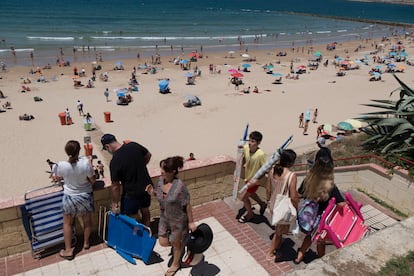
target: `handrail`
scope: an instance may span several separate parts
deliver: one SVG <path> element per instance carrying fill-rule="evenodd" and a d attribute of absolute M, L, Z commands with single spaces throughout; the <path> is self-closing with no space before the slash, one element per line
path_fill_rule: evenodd
<path fill-rule="evenodd" d="M 368 154 L 370 155 L 360 155 L 349 157 L 340 158 L 334 159 L 334 164 L 336 168 L 338 165 L 338 163 L 345 162 L 352 162 L 354 166 L 356 162 L 360 163 L 358 164 L 369 163 L 362 160 L 373 159 L 382 166 L 386 168 L 391 169 L 397 166 L 397 164 L 391 162 L 377 155 L 373 154 Z M 409 167 L 414 166 L 414 162 L 410 160 L 400 157 L 399 160 L 407 164 L 408 164 Z M 309 167 L 309 163 L 301 163 L 293 165 L 295 166 L 292 167 L 297 169 L 304 167 L 308 168 Z"/>

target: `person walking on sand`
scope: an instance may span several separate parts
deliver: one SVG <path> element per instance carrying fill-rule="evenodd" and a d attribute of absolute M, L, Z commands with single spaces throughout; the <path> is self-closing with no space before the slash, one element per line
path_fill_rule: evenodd
<path fill-rule="evenodd" d="M 91 227 L 92 221 L 91 214 L 94 210 L 94 203 L 92 186 L 96 181 L 92 166 L 92 159 L 85 157 L 79 157 L 79 153 L 81 148 L 79 141 L 71 140 L 65 144 L 65 151 L 68 156 L 68 161 L 59 161 L 54 167 L 53 178 L 55 182 L 59 182 L 64 179 L 62 204 L 63 214 L 63 228 L 65 248 L 59 252 L 59 256 L 70 261 L 74 258 L 74 248 L 72 248 L 72 227 L 75 216 L 80 215 L 83 221 L 84 233 L 83 249 L 88 250 L 90 246 L 89 240 L 91 232 Z"/>
<path fill-rule="evenodd" d="M 68 125 L 72 124 L 72 121 L 69 110 L 67 107 L 65 111 L 65 116 L 66 124 Z"/>
<path fill-rule="evenodd" d="M 313 120 L 312 118 L 313 123 L 317 123 L 318 109 L 319 108 L 315 108 L 314 112 L 313 113 Z"/>
<path fill-rule="evenodd" d="M 104 90 L 104 95 L 106 98 L 106 102 L 110 101 L 109 100 L 108 97 L 109 99 L 109 91 L 107 87 L 105 91 Z"/>
<path fill-rule="evenodd" d="M 299 116 L 299 128 L 303 128 L 304 126 L 304 113 L 302 112 Z"/>
<path fill-rule="evenodd" d="M 137 219 L 140 212 L 142 224 L 150 227 L 150 213 L 149 209 L 151 201 L 151 197 L 146 191 L 152 188 L 153 184 L 147 169 L 147 165 L 151 158 L 151 153 L 143 146 L 135 142 L 120 144 L 113 134 L 104 134 L 101 138 L 101 142 L 105 150 L 112 154 L 112 159 L 109 165 L 111 180 L 112 200 L 111 209 L 113 213 L 117 214 L 121 213 Z"/>
<path fill-rule="evenodd" d="M 84 116 L 85 115 L 83 109 L 83 104 L 78 98 L 77 104 L 77 108 L 80 116 Z"/>
<path fill-rule="evenodd" d="M 309 108 L 306 112 L 304 117 L 305 121 L 303 133 L 303 135 L 308 135 L 307 131 L 308 129 L 309 123 L 311 119 L 311 111 Z"/>
<path fill-rule="evenodd" d="M 259 181 L 254 182 L 249 184 L 249 181 L 261 167 L 265 164 L 266 160 L 265 153 L 259 147 L 263 137 L 261 133 L 257 131 L 253 131 L 249 136 L 248 144 L 244 146 L 243 153 L 243 162 L 245 170 L 245 180 L 247 187 L 242 193 L 241 199 L 243 202 L 244 209 L 246 210 L 245 214 L 241 216 L 238 220 L 240 223 L 244 223 L 248 222 L 252 220 L 254 216 L 250 200 L 250 198 L 254 199 L 260 206 L 260 215 L 264 214 L 267 204 L 260 198 L 256 192 L 261 184 Z M 265 181 L 263 178 L 261 180 Z"/>

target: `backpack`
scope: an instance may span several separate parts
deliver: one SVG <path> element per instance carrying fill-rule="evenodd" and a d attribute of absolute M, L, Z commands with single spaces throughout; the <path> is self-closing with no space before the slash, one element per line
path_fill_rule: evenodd
<path fill-rule="evenodd" d="M 320 215 L 318 213 L 319 206 L 318 202 L 309 199 L 305 199 L 298 212 L 298 216 L 297 217 L 298 223 L 300 230 L 306 234 L 310 234 L 319 224 L 320 219 Z"/>

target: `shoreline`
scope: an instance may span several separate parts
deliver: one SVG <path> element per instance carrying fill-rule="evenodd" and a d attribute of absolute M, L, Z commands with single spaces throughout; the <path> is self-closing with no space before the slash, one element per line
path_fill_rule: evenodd
<path fill-rule="evenodd" d="M 168 61 L 170 56 L 161 56 L 162 62 L 157 73 L 153 75 L 138 70 L 139 92 L 132 92 L 133 100 L 128 106 L 117 106 L 115 89 L 126 87 L 133 67 L 146 61 L 150 63 L 150 57 L 119 59 L 124 63 L 125 71 L 113 71 L 114 62 L 105 58 L 101 64 L 103 68 L 99 73 L 107 71 L 110 77 L 108 82 L 97 80 L 93 89 L 73 88 L 73 67 L 86 68 L 86 74 L 90 77 L 91 62 L 75 62 L 69 68 L 52 65 L 52 69 L 43 71 L 44 76 L 49 80 L 56 75 L 58 80 L 45 83 L 31 82 L 32 92 L 21 93 L 21 78 L 31 77 L 34 81 L 39 75 L 28 75 L 31 66 L 12 66 L 7 73 L 1 73 L 0 88 L 8 97 L 0 102 L 11 101 L 13 109 L 0 114 L 0 123 L 3 127 L 0 137 L 3 152 L 0 161 L 3 173 L 1 177 L 2 191 L 0 198 L 22 193 L 30 189 L 46 186 L 50 180 L 44 171 L 48 169 L 45 159 L 56 161 L 67 159 L 62 148 L 68 139 L 76 139 L 82 143 L 85 136 L 92 136 L 94 151 L 99 160 L 105 160 L 99 141 L 99 133 L 112 133 L 120 140 L 134 140 L 146 146 L 153 155 L 149 168 L 157 168 L 159 160 L 172 155 L 181 155 L 186 158 L 191 151 L 197 159 L 220 155 L 235 157 L 238 141 L 241 137 L 246 123 L 250 123 L 250 131 L 259 130 L 265 135 L 261 147 L 267 154 L 271 154 L 290 134 L 295 136 L 290 148 L 300 153 L 316 150 L 316 128 L 321 123 L 334 123 L 355 117 L 371 109 L 362 105 L 372 99 L 388 98 L 390 92 L 399 86 L 390 74 L 384 74 L 382 82 L 369 82 L 367 72 L 370 67 L 365 65 L 359 70 L 348 71 L 347 76 L 340 78 L 335 75 L 337 70 L 331 63 L 326 67 L 322 66 L 317 70 L 309 70 L 297 80 L 283 78 L 281 85 L 272 84 L 274 77 L 263 70 L 264 64 L 273 63 L 275 71 L 287 75 L 292 60 L 295 67 L 305 63 L 317 51 L 321 51 L 324 59 L 333 60 L 334 55 L 347 56 L 352 60 L 363 56 L 373 50 L 372 43 L 382 43 L 376 40 L 356 40 L 338 44 L 336 51 L 327 51 L 325 45 L 317 45 L 298 47 L 293 51 L 286 47 L 287 57 L 276 56 L 277 50 L 258 50 L 249 46 L 248 54 L 257 60 L 251 62 L 250 73 L 244 73 L 244 84 L 238 92 L 229 82 L 229 68 L 236 68 L 246 62 L 240 55 L 247 52 L 243 49 L 236 51 L 231 59 L 227 51 L 215 52 L 204 51 L 205 56 L 191 65 L 196 66 L 203 72 L 193 85 L 187 85 L 184 70 Z M 310 124 L 309 135 L 305 136 L 297 125 L 298 114 L 317 107 L 319 111 L 318 124 Z M 76 102 L 79 98 L 83 102 L 85 112 L 90 112 L 98 130 L 90 132 L 84 130 L 81 116 L 77 115 Z M 401 39 L 410 55 L 414 54 L 412 38 L 406 39 L 396 36 L 385 42 L 387 49 Z M 60 126 L 58 116 L 67 106 L 71 110 L 74 125 Z M 186 108 L 182 104 L 187 94 L 200 96 L 202 106 Z M 169 78 L 172 93 L 164 95 L 158 93 L 158 79 Z M 406 73 L 398 76 L 410 86 L 414 67 L 406 66 Z M 18 116 L 24 113 L 33 114 L 36 120 L 19 122 Z M 258 86 L 260 93 L 245 94 L 240 91 L 248 87 Z M 103 113 L 111 111 L 113 123 L 105 123 Z M 103 93 L 106 87 L 110 90 L 110 102 L 106 102 Z M 209 73 L 209 64 L 214 65 L 222 73 Z M 33 102 L 33 96 L 41 97 L 43 102 Z M 363 45 L 359 52 L 353 52 L 359 45 Z M 16 173 L 16 168 L 23 168 L 24 172 Z M 188 57 L 191 51 L 186 50 L 184 56 Z M 107 174 L 109 163 L 104 163 Z M 87 78 L 79 78 L 84 84 Z M 303 164 L 307 160 L 297 160 Z"/>

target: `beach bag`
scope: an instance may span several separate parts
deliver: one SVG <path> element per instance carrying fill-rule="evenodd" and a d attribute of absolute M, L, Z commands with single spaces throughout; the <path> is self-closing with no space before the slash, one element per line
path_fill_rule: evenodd
<path fill-rule="evenodd" d="M 272 225 L 281 224 L 290 224 L 295 221 L 297 213 L 296 209 L 293 205 L 289 196 L 289 186 L 292 175 L 291 171 L 290 174 L 284 182 L 282 189 L 280 193 L 276 195 L 275 202 L 273 206 L 272 219 Z"/>
<path fill-rule="evenodd" d="M 306 234 L 309 234 L 319 225 L 320 215 L 318 214 L 319 206 L 318 202 L 309 199 L 305 199 L 303 203 L 299 209 L 298 213 L 297 222 L 298 220 L 299 229 Z"/>

